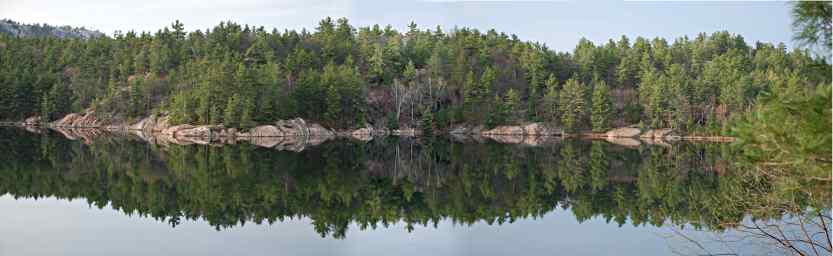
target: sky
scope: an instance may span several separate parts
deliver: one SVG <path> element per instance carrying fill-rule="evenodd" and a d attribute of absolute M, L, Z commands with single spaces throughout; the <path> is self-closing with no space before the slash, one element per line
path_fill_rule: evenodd
<path fill-rule="evenodd" d="M 306 28 L 312 31 L 321 19 L 328 16 L 335 18 L 346 16 L 355 27 L 367 26 L 375 24 L 390 25 L 403 31 L 412 20 L 422 29 L 435 28 L 438 24 L 446 31 L 455 27 L 472 27 L 483 31 L 494 28 L 498 31 L 516 35 L 523 40 L 541 42 L 558 51 L 572 51 L 581 37 L 599 43 L 625 35 L 632 39 L 638 36 L 649 37 L 662 37 L 670 40 L 686 35 L 692 38 L 700 32 L 709 33 L 724 30 L 741 35 L 751 44 L 757 41 L 777 43 L 782 41 L 791 47 L 789 3 L 769 1 L 744 2 L 642 1 L 498 0 L 310 0 L 300 1 L 278 0 L 12 0 L 0 0 L 0 18 L 6 18 L 25 23 L 46 23 L 52 25 L 69 25 L 94 29 L 110 34 L 117 30 L 155 31 L 177 20 L 183 21 L 187 30 L 211 28 L 223 20 L 281 30 Z"/>
<path fill-rule="evenodd" d="M 305 217 L 288 219 L 269 224 L 255 225 L 251 223 L 217 231 L 205 220 L 184 220 L 174 229 L 166 222 L 135 214 L 126 215 L 108 205 L 102 209 L 90 206 L 86 199 L 68 201 L 51 197 L 35 199 L 0 195 L 0 216 L 3 220 L 0 224 L 0 255 L 232 255 L 425 255 L 427 250 L 432 256 L 455 255 L 551 255 L 555 254 L 582 255 L 673 255 L 673 250 L 685 255 L 704 254 L 686 239 L 693 239 L 713 252 L 725 252 L 727 244 L 743 255 L 764 255 L 769 247 L 760 247 L 758 239 L 744 239 L 751 244 L 718 242 L 719 234 L 706 231 L 696 231 L 689 226 L 680 229 L 677 225 L 658 227 L 628 223 L 620 226 L 599 216 L 578 222 L 570 209 L 558 208 L 535 219 L 522 218 L 510 223 L 488 225 L 483 220 L 470 225 L 456 224 L 447 219 L 440 220 L 436 227 L 419 225 L 410 234 L 402 222 L 394 223 L 387 227 L 380 225 L 375 229 L 362 229 L 355 223 L 349 225 L 345 239 L 322 238 L 315 230 L 311 219 Z"/>

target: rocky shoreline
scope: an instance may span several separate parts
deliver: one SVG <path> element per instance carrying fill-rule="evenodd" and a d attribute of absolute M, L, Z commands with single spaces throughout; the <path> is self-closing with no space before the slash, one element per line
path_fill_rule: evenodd
<path fill-rule="evenodd" d="M 352 130 L 335 130 L 298 118 L 277 121 L 269 124 L 262 124 L 249 129 L 226 128 L 223 124 L 211 125 L 193 125 L 187 124 L 171 125 L 167 114 L 153 115 L 132 124 L 108 124 L 97 119 L 94 110 L 88 110 L 83 113 L 71 113 L 60 119 L 44 125 L 38 116 L 28 118 L 17 124 L 26 127 L 34 127 L 43 126 L 57 130 L 69 138 L 83 138 L 87 141 L 90 136 L 101 132 L 95 131 L 76 132 L 72 130 L 100 130 L 132 133 L 146 140 L 162 144 L 170 143 L 179 144 L 210 144 L 217 143 L 226 144 L 246 141 L 259 146 L 284 148 L 290 150 L 301 150 L 306 145 L 316 145 L 335 138 L 347 138 L 365 141 L 371 140 L 375 137 L 390 136 L 399 136 L 414 137 L 421 136 L 421 130 L 409 128 L 391 130 L 384 128 L 369 127 Z M 617 128 L 604 133 L 583 132 L 579 133 L 567 133 L 563 129 L 542 123 L 530 123 L 522 125 L 500 126 L 488 130 L 483 126 L 470 126 L 462 125 L 453 127 L 447 131 L 451 138 L 460 141 L 483 141 L 484 137 L 500 143 L 512 144 L 537 145 L 547 144 L 565 137 L 575 137 L 591 139 L 603 139 L 611 143 L 632 147 L 640 146 L 644 143 L 665 146 L 674 141 L 687 140 L 721 142 L 732 142 L 735 138 L 708 136 L 683 136 L 671 129 L 644 130 L 634 126 Z"/>

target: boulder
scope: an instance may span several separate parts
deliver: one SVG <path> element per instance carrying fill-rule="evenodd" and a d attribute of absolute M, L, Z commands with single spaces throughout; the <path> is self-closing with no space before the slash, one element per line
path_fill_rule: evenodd
<path fill-rule="evenodd" d="M 41 120 L 40 116 L 31 116 L 33 117 L 26 118 L 23 122 L 22 124 L 28 126 L 33 125 L 37 125 L 41 123 Z"/>
<path fill-rule="evenodd" d="M 606 138 L 606 142 L 607 141 L 613 144 L 614 144 L 627 147 L 638 147 L 642 144 L 641 143 L 640 141 L 632 138 L 614 137 L 610 137 Z"/>
<path fill-rule="evenodd" d="M 315 123 L 309 123 L 306 128 L 307 128 L 307 133 L 309 136 L 316 137 L 331 137 L 336 135 L 333 131 L 326 128 L 319 124 Z M 373 132 L 379 132 L 375 130 L 374 130 Z"/>
<path fill-rule="evenodd" d="M 285 120 L 281 120 L 277 121 L 275 126 L 282 134 L 277 136 L 308 136 L 308 131 L 306 121 L 300 118 L 294 118 L 296 119 Z"/>
<path fill-rule="evenodd" d="M 153 126 L 151 127 L 151 131 L 154 132 L 160 132 L 170 127 L 170 120 L 169 116 L 163 116 L 156 119 Z"/>
<path fill-rule="evenodd" d="M 423 131 L 412 128 L 401 128 L 403 129 L 399 129 L 393 130 L 392 134 L 398 136 L 414 137 L 423 135 L 422 134 L 422 132 Z"/>
<path fill-rule="evenodd" d="M 563 132 L 559 129 L 549 127 L 542 123 L 534 123 L 523 126 L 524 134 L 531 136 L 550 136 L 559 135 Z"/>
<path fill-rule="evenodd" d="M 218 138 L 219 132 L 225 128 L 221 125 L 203 125 L 201 126 L 193 127 L 189 129 L 183 129 L 177 132 L 174 136 L 186 137 L 209 138 Z"/>
<path fill-rule="evenodd" d="M 24 128 L 26 131 L 38 134 L 41 134 L 42 132 L 40 127 L 29 125 L 25 125 Z"/>
<path fill-rule="evenodd" d="M 457 126 L 450 129 L 449 133 L 455 135 L 464 135 L 469 133 L 469 128 L 461 125 L 462 126 Z"/>
<path fill-rule="evenodd" d="M 193 144 L 206 145 L 210 145 L 213 140 L 210 138 L 206 136 L 207 137 L 197 136 L 183 136 L 178 139 L 181 141 L 186 141 Z"/>
<path fill-rule="evenodd" d="M 523 140 L 522 144 L 528 146 L 535 146 L 548 145 L 556 143 L 559 139 L 559 138 L 551 136 L 525 136 Z"/>
<path fill-rule="evenodd" d="M 335 138 L 332 136 L 314 136 L 307 138 L 306 142 L 305 140 L 306 145 L 315 146 L 319 145 L 329 140 Z"/>
<path fill-rule="evenodd" d="M 79 119 L 78 119 L 74 122 L 72 126 L 75 127 L 98 127 L 98 121 L 96 117 L 95 116 L 95 111 L 89 110 L 85 112 L 85 114 Z"/>
<path fill-rule="evenodd" d="M 460 125 L 452 128 L 449 131 L 450 134 L 469 135 L 481 135 L 485 127 L 481 125 L 475 126 Z"/>
<path fill-rule="evenodd" d="M 486 139 L 486 138 L 479 134 L 450 134 L 449 138 L 453 141 L 455 142 L 462 143 L 484 143 Z"/>
<path fill-rule="evenodd" d="M 645 133 L 640 136 L 641 139 L 644 143 L 652 145 L 658 145 L 662 146 L 669 147 L 672 146 L 666 141 L 667 139 L 674 140 L 679 137 L 672 134 L 675 132 L 671 129 L 665 128 L 663 129 L 658 129 L 646 131 Z"/>
<path fill-rule="evenodd" d="M 92 143 L 94 138 L 102 135 L 102 131 L 99 129 L 87 129 L 79 128 L 57 127 L 53 127 L 52 129 L 63 135 L 65 137 L 70 140 L 82 140 L 84 144 L 88 144 L 88 145 Z"/>
<path fill-rule="evenodd" d="M 660 137 L 655 137 L 653 138 L 641 138 L 641 141 L 649 145 L 657 145 L 667 147 L 671 147 L 671 144 L 670 144 L 662 138 Z"/>
<path fill-rule="evenodd" d="M 353 135 L 372 135 L 373 133 L 373 128 L 367 127 L 363 128 L 361 128 L 354 130 L 349 134 Z"/>
<path fill-rule="evenodd" d="M 71 127 L 75 128 L 90 127 L 99 127 L 99 122 L 95 116 L 95 111 L 91 110 L 87 110 L 83 115 L 76 113 L 71 113 L 67 115 L 63 118 L 59 120 L 52 123 L 52 126 L 57 127 Z"/>
<path fill-rule="evenodd" d="M 525 133 L 524 128 L 520 126 L 498 126 L 493 129 L 485 131 L 482 132 L 483 135 L 524 135 Z"/>
<path fill-rule="evenodd" d="M 177 136 L 177 133 L 182 130 L 185 130 L 194 128 L 194 126 L 193 125 L 185 124 L 181 124 L 183 125 L 178 125 L 172 126 L 167 128 L 162 131 L 162 134 L 165 135 L 173 137 Z"/>
<path fill-rule="evenodd" d="M 668 128 L 666 129 L 660 129 L 655 131 L 655 137 L 660 138 L 664 138 L 669 136 L 673 134 L 676 134 L 674 130 Z"/>
<path fill-rule="evenodd" d="M 134 124 L 127 127 L 128 130 L 141 130 L 150 133 L 159 132 L 163 132 L 165 129 L 170 128 L 169 119 L 167 115 L 160 116 L 152 115 L 145 118 Z"/>
<path fill-rule="evenodd" d="M 350 137 L 354 139 L 364 141 L 368 141 L 372 140 L 373 136 L 373 128 L 365 127 L 366 128 L 361 128 L 350 132 Z"/>
<path fill-rule="evenodd" d="M 278 150 L 285 151 L 289 151 L 300 152 L 304 150 L 307 144 L 306 138 L 298 136 L 291 136 L 287 137 L 283 137 L 282 139 L 274 148 Z"/>
<path fill-rule="evenodd" d="M 641 131 L 639 128 L 631 127 L 622 127 L 624 128 L 619 128 L 609 131 L 606 133 L 607 137 L 612 138 L 631 138 L 636 137 L 640 135 Z"/>
<path fill-rule="evenodd" d="M 242 137 L 281 137 L 286 135 L 282 130 L 275 126 L 269 125 L 262 125 L 250 129 L 247 133 L 236 133 L 237 136 Z"/>
<path fill-rule="evenodd" d="M 62 118 L 52 123 L 52 126 L 59 127 L 67 127 L 71 126 L 74 122 L 82 117 L 80 114 L 75 113 L 72 113 L 68 114 Z"/>
<path fill-rule="evenodd" d="M 247 141 L 251 144 L 262 147 L 268 148 L 272 148 L 278 145 L 283 139 L 282 137 L 248 137 L 241 139 Z"/>
<path fill-rule="evenodd" d="M 151 127 L 155 125 L 155 116 L 151 116 L 144 118 L 138 122 L 132 125 L 128 125 L 128 130 L 146 130 L 146 127 L 150 126 Z"/>
<path fill-rule="evenodd" d="M 274 126 L 277 130 L 277 132 L 269 128 L 268 134 L 274 134 L 270 136 L 335 136 L 334 132 L 316 123 L 307 123 L 304 119 L 298 118 L 293 119 L 277 121 Z M 251 136 L 256 136 L 258 135 L 252 132 Z"/>
<path fill-rule="evenodd" d="M 120 131 L 129 130 L 128 127 L 126 127 L 119 125 L 114 125 L 110 124 L 112 125 L 108 125 L 101 127 L 98 128 L 109 131 Z"/>
<path fill-rule="evenodd" d="M 511 135 L 493 134 L 487 134 L 483 136 L 502 144 L 519 144 L 523 142 L 524 140 L 524 136 Z"/>

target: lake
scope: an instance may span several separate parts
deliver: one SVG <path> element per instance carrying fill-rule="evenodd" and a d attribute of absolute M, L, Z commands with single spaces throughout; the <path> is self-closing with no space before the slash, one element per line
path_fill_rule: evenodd
<path fill-rule="evenodd" d="M 727 205 L 743 195 L 738 190 L 744 184 L 734 170 L 736 154 L 730 144 L 692 143 L 622 146 L 603 141 L 560 140 L 535 146 L 497 143 L 491 140 L 461 142 L 447 138 L 425 139 L 386 137 L 366 142 L 342 139 L 303 148 L 299 153 L 241 143 L 230 145 L 181 145 L 149 143 L 136 136 L 102 134 L 92 138 L 71 140 L 54 131 L 29 132 L 19 128 L 0 128 L 0 216 L 0 255 L 350 255 L 508 255 L 654 255 L 718 253 L 728 249 L 726 243 L 713 237 L 737 234 L 724 223 L 750 223 L 756 212 Z M 740 243 L 730 246 L 733 252 L 746 255 L 770 252 L 772 248 L 760 243 Z"/>

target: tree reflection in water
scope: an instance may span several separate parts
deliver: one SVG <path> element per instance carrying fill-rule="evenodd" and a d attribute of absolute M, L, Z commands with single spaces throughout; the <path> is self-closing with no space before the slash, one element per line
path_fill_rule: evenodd
<path fill-rule="evenodd" d="M 200 145 L 151 145 L 137 138 L 97 136 L 88 144 L 62 139 L 53 133 L 35 134 L 18 129 L 0 129 L 0 182 L 0 192 L 27 198 L 55 197 L 66 199 L 84 198 L 97 207 L 110 206 L 126 214 L 138 214 L 176 225 L 182 221 L 202 218 L 219 230 L 250 222 L 273 223 L 289 218 L 306 217 L 312 220 L 315 230 L 323 236 L 344 237 L 351 222 L 362 229 L 383 227 L 402 221 L 410 231 L 416 226 L 435 226 L 443 219 L 466 225 L 481 221 L 497 225 L 523 218 L 538 218 L 558 207 L 569 208 L 579 223 L 597 216 L 618 225 L 667 225 L 687 230 L 727 231 L 760 237 L 782 232 L 760 223 L 800 221 L 805 227 L 830 224 L 829 215 L 816 219 L 786 218 L 787 213 L 800 215 L 808 209 L 829 209 L 829 203 L 804 194 L 791 195 L 790 201 L 778 205 L 769 200 L 778 188 L 763 179 L 750 179 L 735 165 L 736 153 L 730 144 L 699 144 L 679 143 L 667 146 L 620 147 L 601 141 L 568 140 L 537 147 L 500 144 L 492 142 L 477 144 L 454 143 L 444 139 L 400 139 L 391 137 L 365 142 L 341 140 L 307 148 L 301 152 L 288 152 L 242 144 L 219 147 Z M 809 237 L 818 243 L 817 250 L 830 252 L 829 235 L 823 236 L 808 230 Z M 784 247 L 801 246 L 796 238 L 782 238 Z"/>

